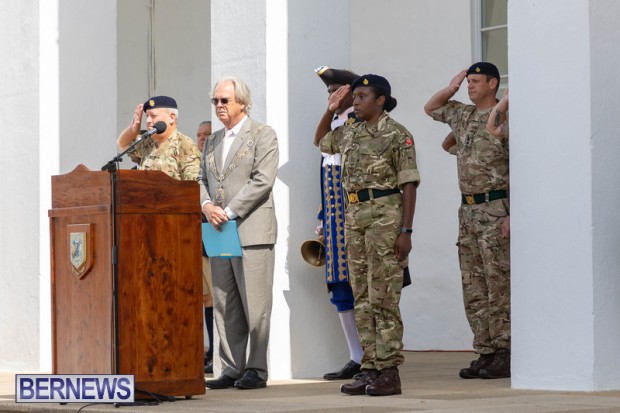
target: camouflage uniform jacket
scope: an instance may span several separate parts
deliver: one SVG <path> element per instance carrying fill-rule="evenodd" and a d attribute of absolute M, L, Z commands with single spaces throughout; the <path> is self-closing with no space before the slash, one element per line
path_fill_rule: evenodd
<path fill-rule="evenodd" d="M 495 190 L 509 189 L 509 163 L 508 136 L 501 138 L 497 138 L 489 134 L 486 129 L 486 124 L 491 110 L 478 111 L 475 106 L 451 100 L 447 104 L 432 112 L 433 119 L 448 124 L 454 133 L 456 141 L 456 151 L 460 190 L 464 194 L 475 194 L 484 193 Z"/>
<path fill-rule="evenodd" d="M 415 149 L 413 139 L 407 129 L 392 119 L 387 112 L 383 112 L 376 125 L 369 127 L 366 122 L 360 122 L 350 125 L 342 126 L 328 133 L 320 142 L 320 148 L 322 152 L 333 154 L 338 153 L 342 154 L 342 180 L 343 188 L 348 192 L 354 192 L 368 188 L 385 190 L 400 187 L 406 183 L 420 181 L 420 176 L 417 169 Z"/>
<path fill-rule="evenodd" d="M 165 173 L 174 179 L 181 180 L 197 180 L 198 175 L 200 168 L 200 162 L 201 154 L 198 148 L 192 139 L 176 130 L 170 137 L 160 144 L 151 138 L 145 142 L 137 146 L 135 153 L 141 160 L 139 169 L 144 170 L 157 170 Z"/>

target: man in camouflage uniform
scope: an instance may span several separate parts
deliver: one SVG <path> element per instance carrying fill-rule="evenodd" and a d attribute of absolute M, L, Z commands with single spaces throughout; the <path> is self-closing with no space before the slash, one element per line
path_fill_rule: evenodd
<path fill-rule="evenodd" d="M 510 254 L 509 231 L 509 167 L 508 136 L 497 138 L 489 134 L 485 128 L 490 112 L 497 102 L 496 96 L 500 78 L 497 68 L 488 62 L 479 62 L 455 76 L 447 87 L 434 94 L 425 106 L 425 112 L 434 119 L 450 126 L 456 140 L 457 165 L 462 202 L 459 212 L 459 225 L 458 248 L 466 316 L 474 335 L 473 347 L 480 357 L 468 367 L 460 370 L 460 378 L 499 378 L 510 377 Z M 451 100 L 466 77 L 468 82 L 468 92 L 474 106 Z"/>
<path fill-rule="evenodd" d="M 403 363 L 404 359 L 401 353 L 403 328 L 399 307 L 403 278 L 403 271 L 411 246 L 412 222 L 419 179 L 412 136 L 404 127 L 393 120 L 388 114 L 396 105 L 396 100 L 391 95 L 391 87 L 385 78 L 375 75 L 365 75 L 357 78 L 352 84 L 343 86 L 330 96 L 328 109 L 320 120 L 315 136 L 315 143 L 319 143 L 322 152 L 342 154 L 342 183 L 348 198 L 345 222 L 345 235 L 351 284 L 355 301 L 355 317 L 363 352 L 361 373 L 354 377 L 355 382 L 341 386 L 341 392 L 352 395 L 392 395 L 401 393 L 401 384 L 397 366 Z M 350 89 L 353 93 L 355 116 L 363 122 L 340 127 L 329 133 L 331 118 Z"/>
<path fill-rule="evenodd" d="M 150 138 L 137 145 L 133 152 L 140 160 L 139 170 L 157 170 L 165 173 L 175 180 L 197 180 L 200 164 L 201 153 L 192 139 L 177 130 L 178 111 L 176 101 L 168 96 L 156 96 L 137 106 L 130 125 L 122 131 L 117 141 L 118 147 L 122 150 L 126 149 L 139 135 L 143 112 L 146 116 L 146 125 L 148 129 L 153 128 L 154 124 L 159 121 L 165 122 L 167 126 L 166 130 L 160 134 L 155 134 Z"/>

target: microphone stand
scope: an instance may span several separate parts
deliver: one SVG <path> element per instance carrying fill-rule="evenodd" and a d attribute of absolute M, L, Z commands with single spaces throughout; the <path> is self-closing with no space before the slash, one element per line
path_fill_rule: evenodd
<path fill-rule="evenodd" d="M 123 152 L 119 153 L 102 167 L 101 168 L 102 171 L 106 171 L 113 172 L 118 169 L 117 164 L 121 162 L 124 155 L 153 134 L 149 132 L 144 133 L 141 137 L 137 139 L 126 149 Z M 157 134 L 157 131 L 153 132 Z"/>
<path fill-rule="evenodd" d="M 112 227 L 112 291 L 113 303 L 112 307 L 113 311 L 114 350 L 114 374 L 119 374 L 120 367 L 119 356 L 119 333 L 118 310 L 118 263 L 119 225 L 117 213 L 117 189 L 119 184 L 118 163 L 122 162 L 122 157 L 128 152 L 134 148 L 141 142 L 150 137 L 153 133 L 149 131 L 140 136 L 140 138 L 135 140 L 127 149 L 118 154 L 104 165 L 100 170 L 110 172 L 111 184 L 111 203 Z"/>

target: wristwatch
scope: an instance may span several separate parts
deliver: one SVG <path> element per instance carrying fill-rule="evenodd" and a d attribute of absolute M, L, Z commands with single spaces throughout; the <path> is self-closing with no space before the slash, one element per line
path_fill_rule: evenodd
<path fill-rule="evenodd" d="M 413 229 L 411 228 L 402 227 L 400 232 L 403 233 L 412 233 L 413 231 Z"/>

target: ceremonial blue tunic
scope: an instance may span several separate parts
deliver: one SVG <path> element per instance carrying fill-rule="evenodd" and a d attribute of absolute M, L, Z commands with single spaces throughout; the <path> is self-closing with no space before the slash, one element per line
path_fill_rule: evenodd
<path fill-rule="evenodd" d="M 330 291 L 333 291 L 333 283 L 347 283 L 344 294 L 348 301 L 349 275 L 346 255 L 344 226 L 345 222 L 345 193 L 342 187 L 341 178 L 341 154 L 323 154 L 321 166 L 321 190 L 322 202 L 318 217 L 322 221 L 326 255 L 326 282 Z M 346 123 L 350 124 L 356 121 L 353 108 L 349 108 L 340 115 L 335 117 L 331 124 L 332 130 Z M 352 303 L 352 292 L 350 299 Z"/>
<path fill-rule="evenodd" d="M 345 217 L 344 212 L 345 195 L 341 183 L 341 165 L 323 163 L 321 170 L 322 206 L 318 219 L 323 220 L 323 230 L 325 246 L 326 262 L 326 282 L 329 284 L 337 282 L 348 282 L 349 277 L 346 259 L 344 224 Z"/>

